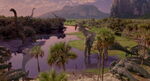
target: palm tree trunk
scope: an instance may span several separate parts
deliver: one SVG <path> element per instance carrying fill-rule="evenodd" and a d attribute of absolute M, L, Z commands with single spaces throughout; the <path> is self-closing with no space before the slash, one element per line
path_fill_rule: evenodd
<path fill-rule="evenodd" d="M 84 55 L 86 59 L 87 57 L 87 52 L 88 50 L 86 45 L 85 48 Z"/>
<path fill-rule="evenodd" d="M 102 60 L 102 81 L 104 80 L 104 69 L 105 57 L 104 52 L 103 54 L 102 57 L 103 55 Z"/>
<path fill-rule="evenodd" d="M 99 54 L 98 59 L 98 76 L 97 81 L 99 81 L 100 77 L 101 67 L 101 58 L 102 60 L 101 55 L 101 50 L 99 50 L 99 52 L 98 56 Z"/>
<path fill-rule="evenodd" d="M 40 72 L 40 69 L 38 57 L 37 58 L 37 62 L 38 72 Z"/>
<path fill-rule="evenodd" d="M 62 68 L 63 66 L 63 71 L 65 72 L 66 71 L 65 64 L 64 62 L 63 64 Z"/>
<path fill-rule="evenodd" d="M 98 76 L 97 81 L 99 81 L 100 77 L 101 68 L 100 65 L 101 67 L 101 62 L 99 58 L 98 60 Z"/>

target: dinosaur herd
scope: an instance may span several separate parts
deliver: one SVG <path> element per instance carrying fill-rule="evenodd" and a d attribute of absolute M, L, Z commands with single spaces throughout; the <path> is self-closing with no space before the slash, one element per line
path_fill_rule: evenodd
<path fill-rule="evenodd" d="M 19 81 L 20 78 L 25 77 L 29 74 L 28 73 L 20 69 L 13 70 L 11 68 L 10 70 L 11 66 L 12 68 L 11 63 L 6 62 L 9 61 L 11 58 L 11 51 L 13 51 L 8 49 L 4 47 L 1 47 L 0 45 L 0 71 L 1 69 L 0 76 L 0 81 L 13 81 L 11 80 L 15 81 Z M 25 32 L 27 27 L 24 26 L 18 23 L 18 19 L 16 10 L 12 8 L 9 10 L 14 13 L 14 22 L 11 24 L 7 26 L 12 26 L 16 33 L 17 36 L 18 34 L 17 38 L 18 37 L 22 40 L 22 44 L 19 48 L 23 46 L 26 40 L 25 41 L 26 37 L 24 33 L 24 30 Z M 26 17 L 28 18 L 28 22 L 30 22 L 32 17 L 33 17 L 33 15 L 35 8 L 34 9 L 33 7 L 31 16 Z M 35 33 L 34 31 L 32 34 L 32 37 L 34 37 Z M 33 31 L 32 29 L 31 31 Z"/>
<path fill-rule="evenodd" d="M 29 35 L 31 35 L 31 37 L 33 37 L 35 36 L 35 31 L 32 29 L 31 28 L 33 27 L 25 26 L 23 25 L 18 23 L 18 18 L 17 13 L 15 9 L 11 8 L 10 11 L 14 13 L 14 26 L 13 26 L 15 29 L 17 33 L 15 34 L 19 36 L 18 37 L 22 40 L 23 45 L 25 42 L 25 40 L 27 36 L 25 35 L 25 31 L 31 31 L 33 33 Z M 28 18 L 28 22 L 30 22 L 33 16 L 33 15 L 35 8 L 34 9 L 33 7 L 31 16 L 26 17 Z M 34 38 L 32 38 L 32 39 L 33 39 Z M 29 29 L 30 29 L 30 30 L 29 30 Z"/>

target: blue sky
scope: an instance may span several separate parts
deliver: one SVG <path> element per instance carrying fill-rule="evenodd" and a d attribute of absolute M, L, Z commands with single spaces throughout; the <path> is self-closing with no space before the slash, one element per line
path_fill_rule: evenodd
<path fill-rule="evenodd" d="M 31 12 L 32 8 L 36 8 L 36 12 L 34 16 L 38 16 L 47 12 L 61 9 L 63 7 L 66 5 L 72 5 L 87 4 L 92 4 L 97 6 L 101 11 L 109 13 L 110 12 L 110 8 L 111 6 L 112 0 L 0 0 L 0 15 L 11 16 L 12 16 L 12 13 L 9 12 L 10 7 L 11 8 L 15 8 L 17 11 L 19 16 L 26 16 L 31 14 Z"/>

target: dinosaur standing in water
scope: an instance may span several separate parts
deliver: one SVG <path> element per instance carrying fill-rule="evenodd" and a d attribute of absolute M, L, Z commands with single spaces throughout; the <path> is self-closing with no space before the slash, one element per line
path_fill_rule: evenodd
<path fill-rule="evenodd" d="M 84 25 L 84 22 L 81 22 L 77 25 L 75 26 L 75 30 L 76 30 L 78 25 L 79 29 L 79 31 L 82 32 L 85 37 L 85 52 L 84 50 L 85 57 L 89 56 L 91 52 L 91 49 L 95 39 L 96 34 L 87 30 L 83 25 Z"/>

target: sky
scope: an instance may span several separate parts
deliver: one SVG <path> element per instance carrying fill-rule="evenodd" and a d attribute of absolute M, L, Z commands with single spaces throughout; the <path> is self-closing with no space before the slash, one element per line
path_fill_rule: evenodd
<path fill-rule="evenodd" d="M 100 10 L 104 12 L 109 13 L 110 11 L 112 0 L 0 0 L 0 15 L 11 16 L 12 16 L 14 15 L 10 12 L 9 11 L 10 8 L 15 8 L 19 16 L 30 16 L 31 14 L 32 8 L 36 8 L 34 15 L 35 16 L 39 16 L 47 12 L 58 10 L 62 8 L 67 5 L 72 5 L 87 4 L 91 4 L 97 6 L 99 9 Z"/>

